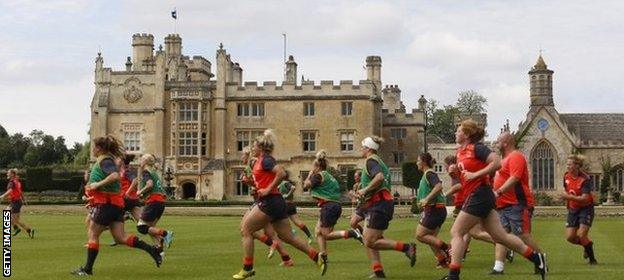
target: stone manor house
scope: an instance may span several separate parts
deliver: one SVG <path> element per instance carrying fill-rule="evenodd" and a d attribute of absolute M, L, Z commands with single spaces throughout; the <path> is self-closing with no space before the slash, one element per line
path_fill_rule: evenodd
<path fill-rule="evenodd" d="M 291 179 L 299 186 L 311 168 L 315 153 L 323 148 L 328 152 L 330 164 L 344 175 L 351 169 L 361 167 L 364 161 L 359 152 L 360 140 L 371 135 L 380 135 L 387 140 L 380 153 L 392 170 L 392 181 L 397 191 L 405 194 L 412 193 L 400 187 L 402 179 L 400 164 L 404 161 L 414 161 L 424 147 L 425 109 L 426 99 L 421 95 L 418 108 L 408 112 L 401 101 L 401 91 L 397 85 L 382 85 L 381 76 L 382 59 L 378 56 L 366 56 L 366 78 L 356 82 L 349 80 L 315 82 L 297 79 L 297 64 L 292 56 L 286 61 L 283 81 L 248 82 L 243 80 L 243 68 L 227 52 L 223 45 L 218 46 L 214 62 L 198 55 L 190 57 L 182 54 L 182 39 L 177 33 L 164 37 L 164 45 L 154 51 L 154 37 L 150 34 L 133 34 L 132 39 L 132 57 L 128 57 L 123 70 L 115 70 L 104 66 L 103 57 L 99 53 L 95 61 L 95 92 L 92 100 L 90 138 L 110 134 L 122 139 L 129 153 L 152 153 L 158 158 L 163 170 L 170 170 L 176 198 L 250 200 L 249 189 L 238 180 L 243 167 L 240 162 L 241 150 L 267 128 L 273 129 L 278 139 L 274 156 L 289 171 Z M 298 197 L 304 199 L 310 196 L 298 188 Z"/>

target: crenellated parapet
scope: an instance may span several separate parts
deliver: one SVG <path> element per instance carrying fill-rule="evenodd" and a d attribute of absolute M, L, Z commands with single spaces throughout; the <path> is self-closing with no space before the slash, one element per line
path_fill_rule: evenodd
<path fill-rule="evenodd" d="M 373 86 L 371 81 L 367 80 L 360 80 L 357 84 L 350 80 L 342 80 L 337 84 L 331 80 L 323 80 L 318 83 L 307 80 L 298 85 L 287 82 L 283 82 L 279 85 L 277 81 L 265 81 L 260 85 L 255 81 L 245 81 L 241 87 L 238 83 L 232 82 L 226 84 L 227 88 L 228 96 L 236 97 L 255 96 L 293 96 L 310 95 L 314 96 L 333 95 L 338 95 L 347 96 L 351 95 L 370 96 L 373 94 Z"/>

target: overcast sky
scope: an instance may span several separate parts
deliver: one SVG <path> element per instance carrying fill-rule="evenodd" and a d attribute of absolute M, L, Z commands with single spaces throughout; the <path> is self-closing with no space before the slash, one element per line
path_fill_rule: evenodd
<path fill-rule="evenodd" d="M 622 78 L 624 74 L 624 1 L 269 1 L 154 1 L 14 0 L 0 2 L 0 97 L 3 101 L 0 110 L 0 124 L 11 133 L 43 129 L 46 133 L 65 136 L 69 143 L 86 141 L 90 114 L 89 104 L 94 92 L 93 80 L 94 58 L 101 48 L 106 67 L 122 71 L 127 56 L 131 55 L 131 37 L 134 32 L 154 33 L 156 46 L 175 28 L 169 12 L 177 6 L 178 16 L 177 30 L 183 38 L 183 54 L 202 55 L 214 63 L 216 49 L 220 41 L 243 68 L 245 81 L 282 80 L 282 33 L 288 33 L 288 53 L 294 55 L 299 65 L 299 73 L 312 80 L 359 80 L 365 78 L 364 63 L 366 55 L 381 55 L 383 84 L 399 84 L 405 105 L 410 109 L 416 106 L 420 95 L 447 104 L 455 102 L 459 90 L 473 89 L 488 97 L 489 135 L 496 135 L 506 119 L 510 119 L 513 129 L 523 119 L 528 108 L 529 88 L 527 72 L 535 62 L 540 48 L 550 69 L 554 70 L 555 107 L 561 112 L 622 112 L 624 107 Z"/>

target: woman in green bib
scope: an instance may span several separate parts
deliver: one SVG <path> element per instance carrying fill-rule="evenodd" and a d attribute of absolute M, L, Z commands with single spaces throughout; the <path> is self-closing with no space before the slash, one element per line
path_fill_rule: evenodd
<path fill-rule="evenodd" d="M 325 259 L 327 255 L 326 241 L 330 240 L 354 238 L 362 242 L 362 235 L 358 230 L 350 229 L 352 230 L 334 231 L 334 227 L 342 212 L 340 201 L 341 194 L 339 182 L 327 171 L 328 164 L 325 151 L 322 150 L 317 153 L 316 158 L 313 164 L 313 168 L 304 183 L 304 190 L 310 189 L 312 197 L 316 199 L 317 203 L 320 208 L 320 214 L 315 231 L 320 252 Z"/>
<path fill-rule="evenodd" d="M 120 190 L 119 175 L 119 171 L 114 161 L 114 157 L 122 157 L 124 153 L 122 144 L 117 139 L 110 135 L 96 138 L 92 142 L 93 154 L 97 159 L 91 170 L 88 182 L 84 189 L 91 194 L 90 203 L 94 209 L 91 215 L 91 221 L 88 226 L 87 260 L 85 265 L 71 273 L 80 276 L 92 275 L 93 271 L 93 266 L 99 251 L 99 238 L 102 232 L 109 229 L 116 243 L 121 244 L 140 249 L 150 254 L 158 267 L 162 264 L 162 259 L 160 252 L 156 247 L 147 244 L 139 239 L 135 236 L 126 234 L 124 230 L 123 210 L 124 204 L 123 197 Z"/>
<path fill-rule="evenodd" d="M 417 197 L 419 206 L 424 209 L 420 222 L 416 230 L 416 234 L 418 241 L 429 245 L 431 249 L 438 261 L 438 268 L 447 268 L 450 261 L 450 249 L 449 245 L 437 237 L 438 234 L 447 216 L 445 198 L 442 192 L 442 182 L 432 168 L 435 163 L 435 161 L 429 153 L 421 153 L 417 160 L 417 165 L 419 169 L 423 174 L 418 188 Z"/>
<path fill-rule="evenodd" d="M 165 209 L 166 194 L 161 182 L 159 173 L 155 166 L 156 160 L 152 154 L 144 154 L 140 160 L 140 166 L 137 172 L 138 184 L 139 188 L 136 195 L 145 199 L 145 205 L 141 213 L 140 218 L 137 224 L 137 231 L 142 234 L 148 234 L 152 239 L 162 252 L 165 247 L 169 248 L 173 239 L 173 232 L 169 230 L 165 230 L 156 226 L 163 214 Z"/>
<path fill-rule="evenodd" d="M 382 160 L 378 154 L 378 150 L 383 142 L 382 138 L 375 136 L 371 137 L 367 137 L 362 141 L 360 150 L 362 155 L 366 160 L 365 166 L 362 170 L 361 175 L 361 183 L 362 187 L 355 193 L 358 198 L 364 201 L 363 207 L 366 211 L 366 221 L 367 225 L 363 234 L 364 242 L 368 252 L 367 254 L 372 265 L 373 273 L 369 278 L 385 278 L 385 274 L 381 262 L 379 250 L 395 250 L 403 253 L 410 259 L 410 266 L 413 267 L 416 261 L 416 246 L 413 242 L 407 244 L 382 237 L 384 232 L 388 227 L 394 211 L 394 200 L 390 192 L 391 185 L 390 180 L 391 179 L 389 169 Z"/>

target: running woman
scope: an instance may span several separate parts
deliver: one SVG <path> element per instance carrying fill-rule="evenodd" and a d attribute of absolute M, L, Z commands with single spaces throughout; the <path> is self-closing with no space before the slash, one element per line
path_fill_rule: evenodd
<path fill-rule="evenodd" d="M 423 172 L 418 189 L 417 196 L 418 202 L 424 210 L 420 222 L 416 229 L 417 240 L 430 246 L 431 250 L 438 261 L 437 267 L 442 268 L 447 268 L 450 261 L 450 246 L 437 236 L 445 220 L 447 215 L 445 198 L 442 193 L 442 182 L 432 168 L 435 163 L 435 161 L 429 153 L 421 153 L 417 160 L 417 165 L 420 171 Z"/>
<path fill-rule="evenodd" d="M 461 260 L 463 256 L 465 248 L 464 236 L 477 224 L 481 224 L 484 230 L 488 232 L 496 243 L 500 243 L 513 250 L 520 253 L 532 262 L 540 272 L 541 276 L 544 280 L 547 269 L 544 253 L 535 252 L 531 247 L 524 244 L 517 236 L 507 233 L 501 225 L 499 216 L 495 210 L 495 195 L 488 183 L 488 175 L 500 168 L 500 157 L 480 142 L 485 134 L 484 130 L 471 120 L 466 120 L 461 123 L 456 132 L 456 142 L 460 145 L 457 152 L 457 160 L 459 169 L 461 173 L 460 179 L 466 195 L 466 200 L 460 212 L 451 229 L 452 243 L 452 258 L 449 268 L 449 274 L 442 279 L 455 280 L 460 279 Z"/>
<path fill-rule="evenodd" d="M 268 224 L 272 224 L 273 227 L 280 239 L 308 255 L 317 265 L 321 271 L 321 275 L 325 275 L 327 267 L 326 259 L 304 241 L 293 235 L 291 229 L 286 212 L 286 204 L 283 198 L 279 192 L 278 187 L 285 175 L 284 168 L 276 163 L 276 161 L 272 154 L 274 150 L 275 136 L 271 130 L 266 130 L 263 135 L 259 136 L 254 142 L 252 152 L 253 156 L 257 158 L 253 166 L 253 176 L 257 190 L 258 198 L 258 202 L 244 218 L 241 229 L 243 253 L 243 269 L 233 276 L 234 279 L 244 279 L 256 275 L 253 266 L 254 240 L 253 234 L 257 231 L 264 228 Z"/>
<path fill-rule="evenodd" d="M 584 249 L 583 257 L 589 260 L 589 264 L 593 265 L 597 264 L 593 248 L 593 244 L 588 235 L 594 219 L 594 208 L 592 190 L 592 183 L 591 179 L 583 170 L 585 163 L 585 158 L 580 155 L 573 155 L 568 157 L 567 162 L 567 171 L 564 177 L 564 184 L 565 192 L 560 194 L 560 198 L 567 201 L 568 214 L 566 226 L 566 235 L 567 241 L 575 245 L 581 245 Z"/>
<path fill-rule="evenodd" d="M 350 219 L 350 226 L 352 229 L 356 229 L 363 234 L 364 229 L 359 223 L 365 220 L 366 213 L 365 209 L 359 204 L 355 194 L 361 187 L 361 170 L 357 170 L 354 174 L 354 180 L 355 182 L 352 189 L 349 193 L 352 198 L 352 208 L 354 209 Z"/>
<path fill-rule="evenodd" d="M 294 202 L 294 194 L 296 187 L 294 183 L 289 180 L 289 173 L 290 172 L 286 171 L 286 175 L 283 182 L 279 186 L 279 190 L 286 202 L 288 216 L 291 222 L 304 232 L 308 239 L 308 244 L 311 244 L 312 240 L 311 237 L 311 233 L 308 228 L 303 221 L 299 216 L 297 212 L 297 208 Z"/>
<path fill-rule="evenodd" d="M 533 213 L 534 204 L 534 200 L 532 192 L 529 186 L 529 173 L 525 156 L 521 152 L 516 149 L 514 137 L 508 132 L 504 132 L 497 138 L 497 147 L 501 152 L 504 158 L 501 163 L 501 168 L 495 173 L 493 187 L 496 199 L 496 208 L 499 215 L 501 224 L 506 231 L 512 233 L 520 238 L 524 243 L 532 248 L 536 251 L 540 251 L 538 244 L 531 235 L 531 221 Z M 495 263 L 490 275 L 504 274 L 504 262 L 506 257 L 508 258 L 508 251 L 506 247 L 500 244 L 496 244 L 495 255 Z"/>
<path fill-rule="evenodd" d="M 364 241 L 367 250 L 367 254 L 372 265 L 373 273 L 369 278 L 385 278 L 385 274 L 381 262 L 379 250 L 395 250 L 404 253 L 410 261 L 410 266 L 414 267 L 416 260 L 416 247 L 415 243 L 410 243 L 406 244 L 402 242 L 389 239 L 383 237 L 383 233 L 389 227 L 389 223 L 392 219 L 394 211 L 394 200 L 391 194 L 390 173 L 388 168 L 377 153 L 384 140 L 376 135 L 371 137 L 366 137 L 361 143 L 360 151 L 362 155 L 366 160 L 365 167 L 362 168 L 361 179 L 362 188 L 356 192 L 356 196 L 365 203 L 367 226 L 363 233 Z"/>
<path fill-rule="evenodd" d="M 454 195 L 453 199 L 455 208 L 453 213 L 453 217 L 456 218 L 463 206 L 465 199 L 465 194 L 462 187 L 460 179 L 460 173 L 457 166 L 456 155 L 449 155 L 444 159 L 447 171 L 451 179 L 451 187 L 444 195 L 445 197 L 449 195 Z M 495 244 L 489 234 L 482 229 L 481 224 L 476 224 L 470 231 L 469 233 L 464 236 L 465 248 L 466 246 L 462 259 L 463 262 L 470 251 L 469 246 L 473 237 L 478 240 L 492 244 Z"/>
<path fill-rule="evenodd" d="M 339 183 L 327 170 L 328 164 L 325 151 L 321 150 L 316 154 L 316 158 L 313 164 L 313 169 L 309 172 L 304 184 L 304 190 L 310 189 L 312 197 L 316 199 L 317 203 L 320 208 L 320 215 L 315 230 L 320 253 L 325 259 L 327 256 L 327 241 L 330 240 L 353 238 L 359 240 L 362 244 L 362 234 L 357 230 L 334 231 L 334 227 L 342 213 L 342 208 L 340 202 L 341 193 Z"/>
<path fill-rule="evenodd" d="M 135 154 L 125 154 L 124 158 L 118 158 L 117 161 L 118 166 L 120 166 L 120 175 L 121 191 L 124 197 L 124 213 L 129 213 L 134 220 L 134 221 L 138 221 L 140 217 L 141 211 L 141 204 L 139 198 L 137 194 L 136 187 L 131 188 L 132 184 L 136 184 L 136 172 L 132 170 L 130 164 L 135 158 Z"/>
<path fill-rule="evenodd" d="M 9 169 L 7 172 L 7 177 L 8 183 L 6 192 L 0 196 L 0 200 L 4 200 L 7 196 L 10 203 L 7 209 L 11 211 L 11 222 L 14 231 L 13 236 L 15 236 L 21 232 L 20 228 L 25 229 L 29 236 L 32 240 L 34 238 L 35 230 L 22 221 L 20 216 L 21 210 L 23 203 L 23 199 L 22 186 L 17 173 L 17 169 Z"/>
<path fill-rule="evenodd" d="M 117 243 L 140 249 L 148 253 L 154 260 L 158 268 L 163 261 L 159 250 L 155 247 L 149 245 L 133 235 L 126 234 L 124 230 L 123 209 L 123 197 L 120 192 L 119 173 L 114 161 L 114 157 L 119 157 L 123 156 L 123 148 L 121 143 L 117 139 L 110 135 L 96 138 L 92 140 L 93 149 L 93 155 L 97 156 L 97 161 L 93 166 L 90 175 L 88 184 L 85 188 L 91 193 L 92 198 L 91 202 L 94 208 L 91 218 L 92 222 L 89 223 L 88 236 L 87 258 L 85 265 L 71 273 L 75 275 L 84 276 L 93 274 L 93 266 L 99 251 L 99 238 L 102 232 L 109 228 L 114 239 Z"/>
<path fill-rule="evenodd" d="M 282 259 L 280 266 L 289 267 L 294 266 L 294 262 L 289 255 L 277 237 L 270 223 L 264 227 L 264 234 L 259 231 L 253 233 L 253 237 L 269 247 L 269 251 L 267 256 L 269 259 L 273 257 L 275 251 L 278 251 Z M 241 229 L 242 227 L 242 221 L 244 221 L 246 216 L 250 213 L 251 209 L 256 206 L 258 198 L 254 180 L 253 181 L 252 167 L 257 159 L 251 157 L 251 147 L 247 146 L 243 148 L 241 160 L 245 168 L 241 176 L 241 181 L 250 187 L 254 202 L 250 208 L 246 210 L 241 221 Z"/>
<path fill-rule="evenodd" d="M 145 205 L 139 219 L 137 226 L 137 231 L 142 234 L 149 234 L 152 239 L 161 252 L 166 248 L 170 248 L 173 238 L 173 232 L 156 227 L 157 224 L 165 210 L 165 206 L 166 194 L 162 186 L 159 173 L 155 166 L 156 161 L 154 156 L 150 154 L 146 154 L 141 157 L 139 169 L 137 173 L 139 177 L 138 181 L 139 189 L 136 193 L 138 197 L 145 197 Z"/>

